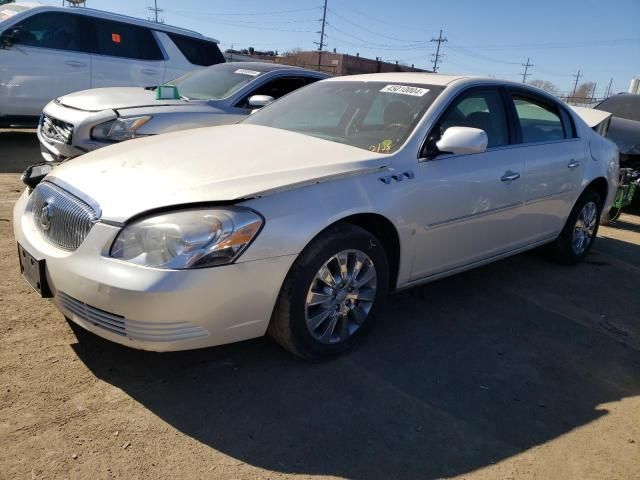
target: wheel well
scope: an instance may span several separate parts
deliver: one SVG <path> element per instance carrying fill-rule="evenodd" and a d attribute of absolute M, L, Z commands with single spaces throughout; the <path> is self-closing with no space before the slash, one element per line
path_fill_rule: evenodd
<path fill-rule="evenodd" d="M 602 177 L 598 177 L 589 184 L 585 190 L 592 190 L 596 192 L 600 197 L 603 203 L 606 202 L 608 191 L 608 183 L 606 179 Z"/>
<path fill-rule="evenodd" d="M 392 222 L 382 215 L 369 213 L 357 214 L 341 219 L 338 223 L 348 223 L 359 226 L 372 234 L 382 242 L 384 248 L 388 258 L 390 268 L 390 272 L 389 284 L 391 289 L 395 289 L 397 282 L 400 258 L 400 243 L 398 234 L 396 229 Z"/>

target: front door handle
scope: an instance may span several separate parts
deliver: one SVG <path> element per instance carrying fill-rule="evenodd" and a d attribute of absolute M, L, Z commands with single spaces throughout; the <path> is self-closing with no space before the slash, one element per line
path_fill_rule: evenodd
<path fill-rule="evenodd" d="M 153 69 L 142 69 L 142 73 L 146 75 L 154 75 L 158 74 L 158 71 Z"/>
<path fill-rule="evenodd" d="M 65 64 L 72 67 L 84 67 L 88 65 L 84 62 L 78 61 L 69 60 L 71 61 L 66 61 Z"/>
<path fill-rule="evenodd" d="M 567 167 L 572 170 L 580 166 L 581 164 L 582 163 L 578 160 L 573 159 L 568 163 Z"/>
<path fill-rule="evenodd" d="M 501 178 L 502 183 L 503 182 L 511 182 L 516 180 L 520 178 L 520 173 L 516 172 L 507 171 Z"/>

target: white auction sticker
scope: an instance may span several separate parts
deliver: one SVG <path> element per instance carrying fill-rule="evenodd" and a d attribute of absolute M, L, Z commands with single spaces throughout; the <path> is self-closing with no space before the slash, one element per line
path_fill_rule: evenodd
<path fill-rule="evenodd" d="M 261 72 L 252 70 L 244 69 L 239 69 L 234 72 L 234 73 L 239 74 L 254 76 L 254 77 L 260 75 Z"/>
<path fill-rule="evenodd" d="M 393 93 L 407 95 L 422 97 L 430 91 L 427 89 L 417 87 L 401 85 L 388 85 L 380 90 L 380 92 Z"/>

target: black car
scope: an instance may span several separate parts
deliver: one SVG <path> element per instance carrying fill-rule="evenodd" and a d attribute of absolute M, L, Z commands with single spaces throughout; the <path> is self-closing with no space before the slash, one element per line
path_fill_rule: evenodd
<path fill-rule="evenodd" d="M 596 106 L 595 109 L 610 112 L 613 116 L 610 122 L 607 137 L 618 145 L 620 152 L 620 161 L 621 167 L 640 169 L 640 94 L 630 94 L 626 93 L 613 96 L 606 99 Z"/>

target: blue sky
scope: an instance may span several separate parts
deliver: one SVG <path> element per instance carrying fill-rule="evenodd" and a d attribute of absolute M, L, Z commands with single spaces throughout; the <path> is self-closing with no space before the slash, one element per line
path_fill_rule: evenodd
<path fill-rule="evenodd" d="M 572 90 L 575 73 L 580 69 L 584 75 L 580 80 L 597 82 L 596 95 L 603 95 L 612 77 L 614 91 L 626 91 L 632 77 L 640 74 L 640 0 L 463 0 L 432 2 L 424 0 L 328 0 L 327 49 L 335 48 L 340 52 L 404 62 L 427 68 L 432 65 L 431 56 L 435 51 L 435 44 L 428 41 L 442 29 L 448 39 L 441 51 L 445 56 L 439 72 L 489 75 L 521 81 L 524 61 L 531 59 L 530 79 L 550 80 L 564 92 Z M 319 36 L 322 0 L 244 0 L 237 2 L 214 0 L 157 1 L 166 23 L 193 29 L 220 40 L 223 47 L 287 50 L 294 48 L 315 49 Z M 87 0 L 87 6 L 144 18 L 152 13 L 146 10 L 153 0 Z M 60 5 L 62 0 L 51 0 L 45 2 Z"/>

